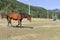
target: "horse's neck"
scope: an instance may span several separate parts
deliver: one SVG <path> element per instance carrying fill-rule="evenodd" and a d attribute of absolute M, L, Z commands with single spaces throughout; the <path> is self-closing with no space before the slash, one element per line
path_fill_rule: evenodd
<path fill-rule="evenodd" d="M 27 15 L 26 14 L 22 14 L 23 18 L 27 18 Z"/>

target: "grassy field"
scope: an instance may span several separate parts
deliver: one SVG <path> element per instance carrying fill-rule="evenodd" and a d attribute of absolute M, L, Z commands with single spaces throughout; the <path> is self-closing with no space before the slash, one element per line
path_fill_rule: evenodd
<path fill-rule="evenodd" d="M 15 27 L 11 27 L 9 26 L 8 28 L 7 24 L 7 20 L 5 19 L 1 19 L 0 22 L 0 40 L 60 40 L 60 20 L 54 21 L 52 19 L 48 19 L 36 18 L 32 18 L 32 22 L 31 23 L 25 19 L 23 19 L 22 26 L 23 24 L 23 28 Z M 12 19 L 12 23 L 14 26 L 17 25 L 17 21 L 13 21 Z"/>

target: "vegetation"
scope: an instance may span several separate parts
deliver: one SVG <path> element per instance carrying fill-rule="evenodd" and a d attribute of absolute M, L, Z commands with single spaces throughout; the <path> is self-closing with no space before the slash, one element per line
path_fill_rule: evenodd
<path fill-rule="evenodd" d="M 24 13 L 28 13 L 28 5 L 17 1 L 17 0 L 0 0 L 0 14 L 3 15 L 4 18 L 8 12 L 9 10 L 12 10 L 13 12 L 17 12 L 20 11 Z M 35 17 L 35 18 L 47 18 L 47 11 L 48 11 L 48 15 L 49 17 L 48 18 L 54 18 L 54 17 L 56 18 L 58 17 L 58 18 L 60 18 L 59 14 L 60 15 L 60 10 L 59 9 L 54 9 L 54 10 L 47 10 L 48 9 L 42 8 L 42 7 L 31 6 L 31 9 L 30 10 L 32 11 L 30 12 L 32 17 Z M 54 16 L 57 16 L 57 17 Z M 58 11 L 56 12 L 56 11 Z M 58 15 L 58 16 L 57 16 Z"/>

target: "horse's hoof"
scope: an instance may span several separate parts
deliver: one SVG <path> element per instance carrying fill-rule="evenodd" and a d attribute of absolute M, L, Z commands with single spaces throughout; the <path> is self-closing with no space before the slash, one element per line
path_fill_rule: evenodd
<path fill-rule="evenodd" d="M 20 28 L 23 28 L 21 25 Z"/>
<path fill-rule="evenodd" d="M 19 25 L 15 26 L 18 27 L 18 26 Z"/>

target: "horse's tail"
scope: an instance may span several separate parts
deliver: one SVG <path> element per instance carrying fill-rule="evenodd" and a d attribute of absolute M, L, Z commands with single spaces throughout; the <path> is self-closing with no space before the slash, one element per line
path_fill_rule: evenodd
<path fill-rule="evenodd" d="M 8 21 L 8 14 L 6 17 Z"/>

